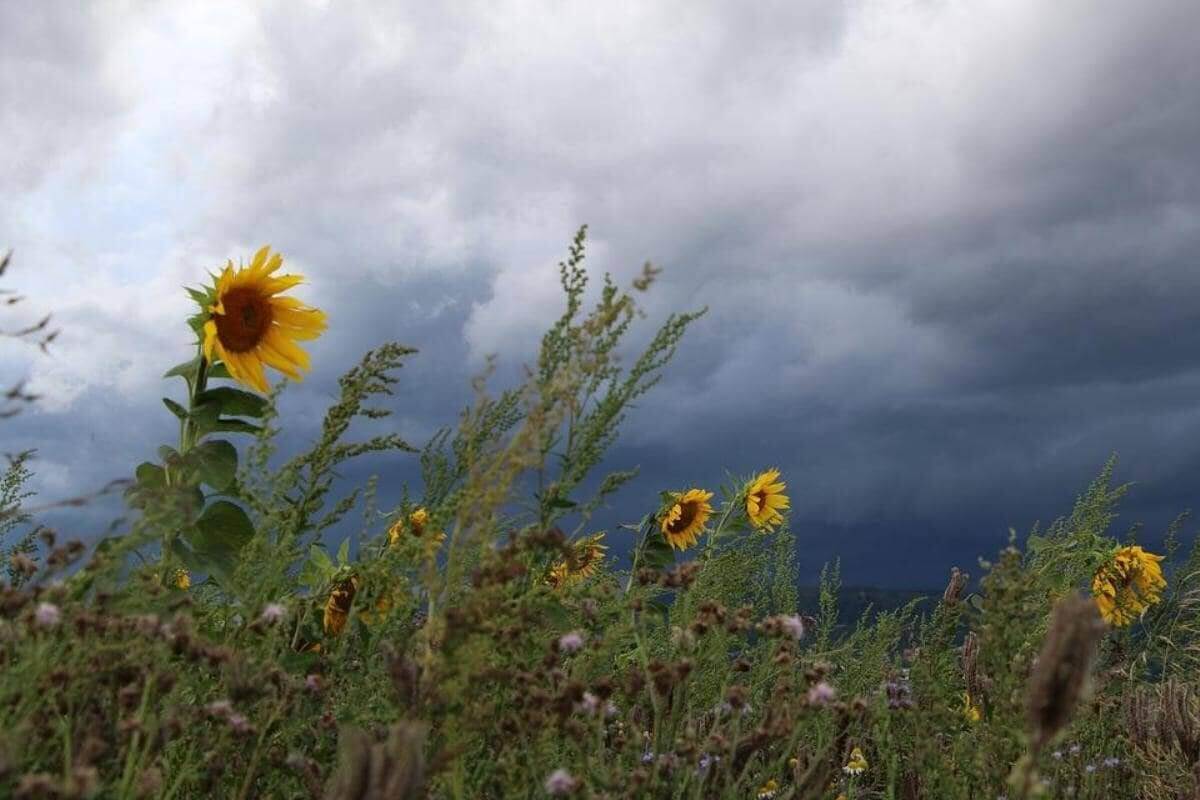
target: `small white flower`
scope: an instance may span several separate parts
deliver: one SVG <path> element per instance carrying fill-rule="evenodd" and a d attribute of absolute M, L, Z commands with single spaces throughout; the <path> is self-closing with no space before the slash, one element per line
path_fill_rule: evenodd
<path fill-rule="evenodd" d="M 584 643 L 584 637 L 581 631 L 572 631 L 560 637 L 558 641 L 558 646 L 559 650 L 565 653 L 574 653 L 581 649 Z"/>
<path fill-rule="evenodd" d="M 61 612 L 58 606 L 54 604 L 46 602 L 42 602 L 37 607 L 34 614 L 35 621 L 38 626 L 44 628 L 52 628 L 57 626 L 61 620 Z"/>
<path fill-rule="evenodd" d="M 575 778 L 565 769 L 559 767 L 546 778 L 544 785 L 546 792 L 552 796 L 564 796 L 571 793 L 576 789 L 578 784 Z"/>
<path fill-rule="evenodd" d="M 613 702 L 609 701 L 605 707 L 605 717 L 608 719 L 613 719 L 619 715 L 619 709 Z"/>
<path fill-rule="evenodd" d="M 283 620 L 286 616 L 286 609 L 283 605 L 276 603 L 270 603 L 264 607 L 261 616 L 262 623 L 270 624 L 274 624 Z"/>

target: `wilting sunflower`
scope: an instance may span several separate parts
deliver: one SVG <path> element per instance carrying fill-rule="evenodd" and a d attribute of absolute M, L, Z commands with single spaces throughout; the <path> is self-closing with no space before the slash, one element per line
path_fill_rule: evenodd
<path fill-rule="evenodd" d="M 595 574 L 604 557 L 608 546 L 601 543 L 605 535 L 604 531 L 577 540 L 571 544 L 571 553 L 569 557 L 556 563 L 551 569 L 546 579 L 547 583 L 557 588 L 572 585 Z"/>
<path fill-rule="evenodd" d="M 1098 609 L 1105 620 L 1115 626 L 1128 626 L 1147 609 L 1161 600 L 1161 593 L 1166 585 L 1159 563 L 1164 557 L 1145 552 L 1140 546 L 1128 546 L 1118 549 L 1111 559 L 1097 570 L 1092 582 L 1092 589 Z"/>
<path fill-rule="evenodd" d="M 674 502 L 661 517 L 660 526 L 665 539 L 672 548 L 683 550 L 694 545 L 697 541 L 713 509 L 709 503 L 714 493 L 698 489 L 691 489 L 685 492 L 673 494 Z"/>
<path fill-rule="evenodd" d="M 789 498 L 784 492 L 787 484 L 779 481 L 780 471 L 774 468 L 763 472 L 746 486 L 746 505 L 747 515 L 754 528 L 770 530 L 783 521 L 782 511 L 789 509 Z"/>
<path fill-rule="evenodd" d="M 335 586 L 330 593 L 324 608 L 323 627 L 326 634 L 336 636 L 340 635 L 344 628 L 355 596 L 360 586 L 360 582 L 357 576 L 351 576 Z"/>
<path fill-rule="evenodd" d="M 269 246 L 264 246 L 255 255 L 250 265 L 235 271 L 230 261 L 216 281 L 214 289 L 215 303 L 207 308 L 210 315 L 203 327 L 203 349 L 205 358 L 211 363 L 216 355 L 236 380 L 262 393 L 269 391 L 263 365 L 271 366 L 296 381 L 303 380 L 300 371 L 309 369 L 309 355 L 296 344 L 297 340 L 316 339 L 326 327 L 325 313 L 308 307 L 295 298 L 276 296 L 303 281 L 300 275 L 271 276 L 283 263 L 278 252 L 268 258 Z"/>

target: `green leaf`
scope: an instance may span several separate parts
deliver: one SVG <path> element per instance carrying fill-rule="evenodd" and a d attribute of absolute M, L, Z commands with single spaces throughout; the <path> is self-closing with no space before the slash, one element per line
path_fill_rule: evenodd
<path fill-rule="evenodd" d="M 187 453 L 186 460 L 189 466 L 195 469 L 200 480 L 218 491 L 224 491 L 232 486 L 235 480 L 238 460 L 236 448 L 229 442 L 224 440 L 206 440 Z"/>
<path fill-rule="evenodd" d="M 211 402 L 199 402 L 193 407 L 190 417 L 199 437 L 213 431 L 218 421 L 221 410 L 219 404 Z"/>
<path fill-rule="evenodd" d="M 169 466 L 172 466 L 179 461 L 180 455 L 175 449 L 167 445 L 161 445 L 157 451 L 160 459 Z"/>
<path fill-rule="evenodd" d="M 239 419 L 229 418 L 219 418 L 207 432 L 238 433 L 258 434 L 262 429 L 258 426 L 249 423 Z"/>
<path fill-rule="evenodd" d="M 199 403 L 211 403 L 219 407 L 222 413 L 234 416 L 260 417 L 266 412 L 267 404 L 265 398 L 253 393 L 229 387 L 219 387 L 203 391 L 198 398 Z"/>
<path fill-rule="evenodd" d="M 145 487 L 154 488 L 164 487 L 166 482 L 165 474 L 165 470 L 159 465 L 149 462 L 142 462 L 135 470 L 135 476 L 138 484 Z"/>
<path fill-rule="evenodd" d="M 310 546 L 310 560 L 323 572 L 331 576 L 336 568 L 324 549 L 316 545 Z"/>
<path fill-rule="evenodd" d="M 185 537 L 190 549 L 190 559 L 185 556 L 185 562 L 190 561 L 196 571 L 212 573 L 221 583 L 234 571 L 238 553 L 254 535 L 253 525 L 247 514 L 240 506 L 225 500 L 219 500 L 208 505 L 195 523 L 193 530 Z"/>
<path fill-rule="evenodd" d="M 348 536 L 341 544 L 337 553 L 337 562 L 339 566 L 344 566 L 348 564 L 349 543 L 351 543 Z"/>
<path fill-rule="evenodd" d="M 225 364 L 221 362 L 215 362 L 209 366 L 207 373 L 207 377 L 214 379 L 229 379 L 231 376 Z"/>
<path fill-rule="evenodd" d="M 162 401 L 164 404 L 178 419 L 183 420 L 189 415 L 186 409 L 178 403 L 168 398 L 164 397 Z"/>
<path fill-rule="evenodd" d="M 179 364 L 164 373 L 163 378 L 167 378 L 177 376 L 185 377 L 190 383 L 197 371 L 199 366 L 199 355 L 197 357 L 185 362 Z"/>

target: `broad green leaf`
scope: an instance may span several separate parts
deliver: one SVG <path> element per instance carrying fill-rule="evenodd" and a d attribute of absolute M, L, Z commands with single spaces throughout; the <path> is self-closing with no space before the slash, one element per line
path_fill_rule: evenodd
<path fill-rule="evenodd" d="M 207 377 L 214 379 L 227 379 L 231 378 L 227 368 L 223 362 L 217 362 L 210 365 L 207 372 Z"/>
<path fill-rule="evenodd" d="M 254 425 L 239 419 L 229 418 L 219 418 L 207 432 L 258 434 L 262 429 L 258 426 Z"/>
<path fill-rule="evenodd" d="M 196 522 L 193 530 L 187 539 L 193 554 L 226 574 L 231 573 L 235 567 L 237 554 L 254 535 L 253 525 L 243 508 L 226 500 L 219 500 L 207 506 Z"/>
<path fill-rule="evenodd" d="M 337 562 L 339 566 L 345 566 L 348 562 L 349 545 L 350 541 L 348 536 L 341 544 L 337 553 Z"/>
<path fill-rule="evenodd" d="M 161 466 L 150 462 L 142 462 L 135 470 L 135 476 L 138 484 L 145 487 L 157 488 L 165 485 L 165 471 Z"/>
<path fill-rule="evenodd" d="M 163 445 L 158 448 L 158 454 L 161 460 L 168 465 L 172 465 L 178 461 L 180 457 L 178 452 L 173 448 L 167 445 Z"/>
<path fill-rule="evenodd" d="M 221 412 L 228 415 L 238 416 L 261 417 L 265 412 L 268 403 L 262 396 L 230 387 L 218 387 L 201 392 L 197 402 L 214 404 L 220 407 Z"/>
<path fill-rule="evenodd" d="M 200 480 L 218 491 L 226 491 L 235 481 L 238 460 L 236 448 L 229 442 L 224 440 L 206 440 L 188 452 L 186 458 L 189 465 L 195 469 Z"/>
<path fill-rule="evenodd" d="M 648 524 L 645 531 L 640 562 L 643 567 L 662 571 L 675 563 L 675 551 L 668 543 L 656 526 Z"/>
<path fill-rule="evenodd" d="M 190 415 L 193 424 L 201 436 L 213 431 L 218 421 L 221 410 L 219 404 L 212 402 L 205 402 L 201 401 L 194 406 Z"/>

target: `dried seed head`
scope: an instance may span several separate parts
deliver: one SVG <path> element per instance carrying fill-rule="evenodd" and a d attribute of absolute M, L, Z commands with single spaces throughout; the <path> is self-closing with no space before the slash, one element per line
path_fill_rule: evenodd
<path fill-rule="evenodd" d="M 969 579 L 969 575 L 956 567 L 953 567 L 949 581 L 943 595 L 943 603 L 947 605 L 954 605 L 960 601 L 964 590 Z"/>
<path fill-rule="evenodd" d="M 1038 751 L 1066 726 L 1084 689 L 1098 643 L 1106 628 L 1093 601 L 1074 593 L 1060 600 L 1055 607 L 1052 620 L 1029 681 L 1027 710 L 1034 751 Z"/>

